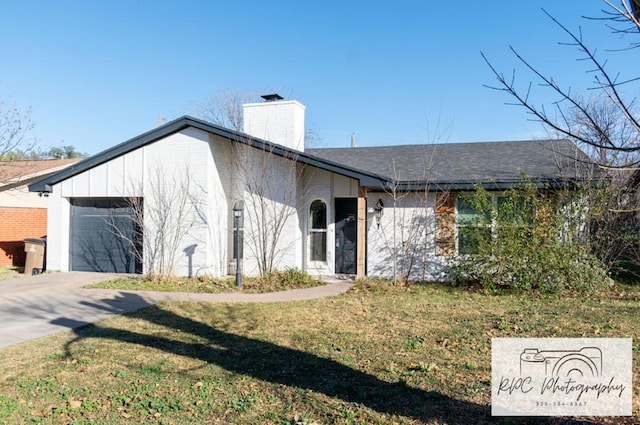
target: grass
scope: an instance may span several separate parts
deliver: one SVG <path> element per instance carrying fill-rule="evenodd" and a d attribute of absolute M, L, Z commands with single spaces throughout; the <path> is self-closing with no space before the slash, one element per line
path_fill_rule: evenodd
<path fill-rule="evenodd" d="M 438 285 L 395 287 L 361 282 L 353 290 L 339 297 L 292 303 L 250 304 L 166 303 L 93 325 L 0 350 L 0 423 L 111 424 L 142 422 L 164 424 L 388 424 L 479 424 L 494 423 L 571 424 L 570 420 L 535 418 L 490 418 L 491 337 L 632 337 L 637 345 L 640 288 L 625 285 L 588 298 L 579 295 L 551 296 L 475 293 Z M 605 423 L 639 423 L 639 392 L 634 389 L 634 417 L 601 419 Z M 638 382 L 639 358 L 634 356 L 634 382 Z"/>
<path fill-rule="evenodd" d="M 292 289 L 305 288 L 324 285 L 325 283 L 314 278 L 307 274 L 296 269 L 288 269 L 283 271 L 276 271 L 270 275 L 260 278 L 244 278 L 240 289 L 235 284 L 235 278 L 214 278 L 206 276 L 195 278 L 161 278 L 153 279 L 142 277 L 128 277 L 89 285 L 85 288 L 94 288 L 124 290 L 140 290 L 151 291 L 174 292 L 216 293 L 231 292 L 260 293 L 282 291 Z"/>

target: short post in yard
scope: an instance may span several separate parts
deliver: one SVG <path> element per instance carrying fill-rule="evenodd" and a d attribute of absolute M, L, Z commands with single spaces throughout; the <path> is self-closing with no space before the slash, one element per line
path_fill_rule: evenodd
<path fill-rule="evenodd" d="M 235 248 L 234 252 L 236 259 L 236 273 L 235 282 L 237 287 L 240 287 L 242 285 L 241 264 L 241 237 L 240 239 L 241 232 L 243 209 L 243 201 L 239 201 L 234 204 L 233 211 L 234 219 L 235 241 Z"/>

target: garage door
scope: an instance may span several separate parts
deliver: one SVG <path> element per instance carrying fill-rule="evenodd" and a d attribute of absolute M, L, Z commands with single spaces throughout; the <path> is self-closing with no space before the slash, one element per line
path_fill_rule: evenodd
<path fill-rule="evenodd" d="M 119 273 L 142 273 L 142 267 L 135 249 L 134 242 L 139 245 L 140 233 L 132 218 L 132 208 L 126 200 L 119 198 L 98 199 L 94 198 L 73 198 L 71 202 L 70 247 L 70 270 L 75 271 L 89 271 Z"/>

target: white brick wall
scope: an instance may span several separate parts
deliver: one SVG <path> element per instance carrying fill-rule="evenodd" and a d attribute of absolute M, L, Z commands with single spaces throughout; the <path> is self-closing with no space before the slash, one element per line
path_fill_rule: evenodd
<path fill-rule="evenodd" d="M 207 217 L 207 244 L 209 248 L 207 252 L 207 262 L 197 271 L 198 275 L 224 276 L 228 271 L 227 265 L 230 257 L 231 249 L 229 245 L 232 235 L 231 211 L 233 204 L 232 190 L 233 170 L 232 163 L 231 142 L 223 138 L 211 136 L 209 143 L 210 152 L 208 157 L 207 188 L 206 196 L 208 205 L 206 209 Z"/>
<path fill-rule="evenodd" d="M 243 200 L 245 204 L 244 219 L 244 274 L 258 275 L 259 267 L 258 259 L 262 257 L 264 251 L 263 246 L 267 246 L 268 257 L 273 257 L 275 269 L 294 268 L 302 268 L 301 256 L 302 234 L 299 224 L 298 211 L 299 196 L 298 189 L 298 170 L 295 163 L 268 152 L 250 149 L 241 166 L 245 175 Z M 270 245 L 275 242 L 276 246 L 271 254 Z"/>
<path fill-rule="evenodd" d="M 296 101 L 292 100 L 290 101 L 277 101 L 247 104 L 243 105 L 243 114 L 244 132 L 252 136 L 280 144 L 300 151 L 304 151 L 304 114 L 305 106 Z"/>
<path fill-rule="evenodd" d="M 394 235 L 395 230 L 395 245 L 397 249 L 398 263 L 410 264 L 410 280 L 438 280 L 443 258 L 435 256 L 435 216 L 434 212 L 435 198 L 433 194 L 429 194 L 425 199 L 425 193 L 414 193 L 404 196 L 397 196 L 395 208 L 392 196 L 386 193 L 368 193 L 367 198 L 368 211 L 372 210 L 380 198 L 384 204 L 383 214 L 379 228 L 373 212 L 368 212 L 367 221 L 367 229 L 368 275 L 374 277 L 393 278 L 393 257 Z M 407 249 L 402 249 L 404 241 Z M 397 272 L 399 277 L 401 271 L 398 268 Z M 395 211 L 395 229 L 394 226 L 394 209 Z"/>
<path fill-rule="evenodd" d="M 183 276 L 196 273 L 207 261 L 208 242 L 207 219 L 208 203 L 205 194 L 209 192 L 208 181 L 210 158 L 209 139 L 207 133 L 193 129 L 186 129 L 180 133 L 169 137 L 161 141 L 145 146 L 144 151 L 144 181 L 145 231 L 150 235 L 157 234 L 151 212 L 158 200 L 175 202 L 168 213 L 174 224 L 169 227 L 171 233 L 175 232 L 182 236 L 175 252 L 174 273 Z M 191 271 L 189 267 L 188 247 L 194 248 L 191 257 Z M 181 199 L 186 201 L 185 207 L 181 208 L 178 203 Z"/>

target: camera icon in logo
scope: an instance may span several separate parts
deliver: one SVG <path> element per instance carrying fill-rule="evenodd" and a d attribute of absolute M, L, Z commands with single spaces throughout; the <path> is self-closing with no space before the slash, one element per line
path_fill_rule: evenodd
<path fill-rule="evenodd" d="M 549 376 L 572 377 L 576 378 L 581 377 L 596 377 L 601 376 L 602 370 L 602 353 L 600 349 L 596 347 L 584 347 L 578 350 L 539 350 L 535 348 L 527 348 L 520 354 L 520 368 L 521 376 L 531 376 L 543 374 Z"/>

